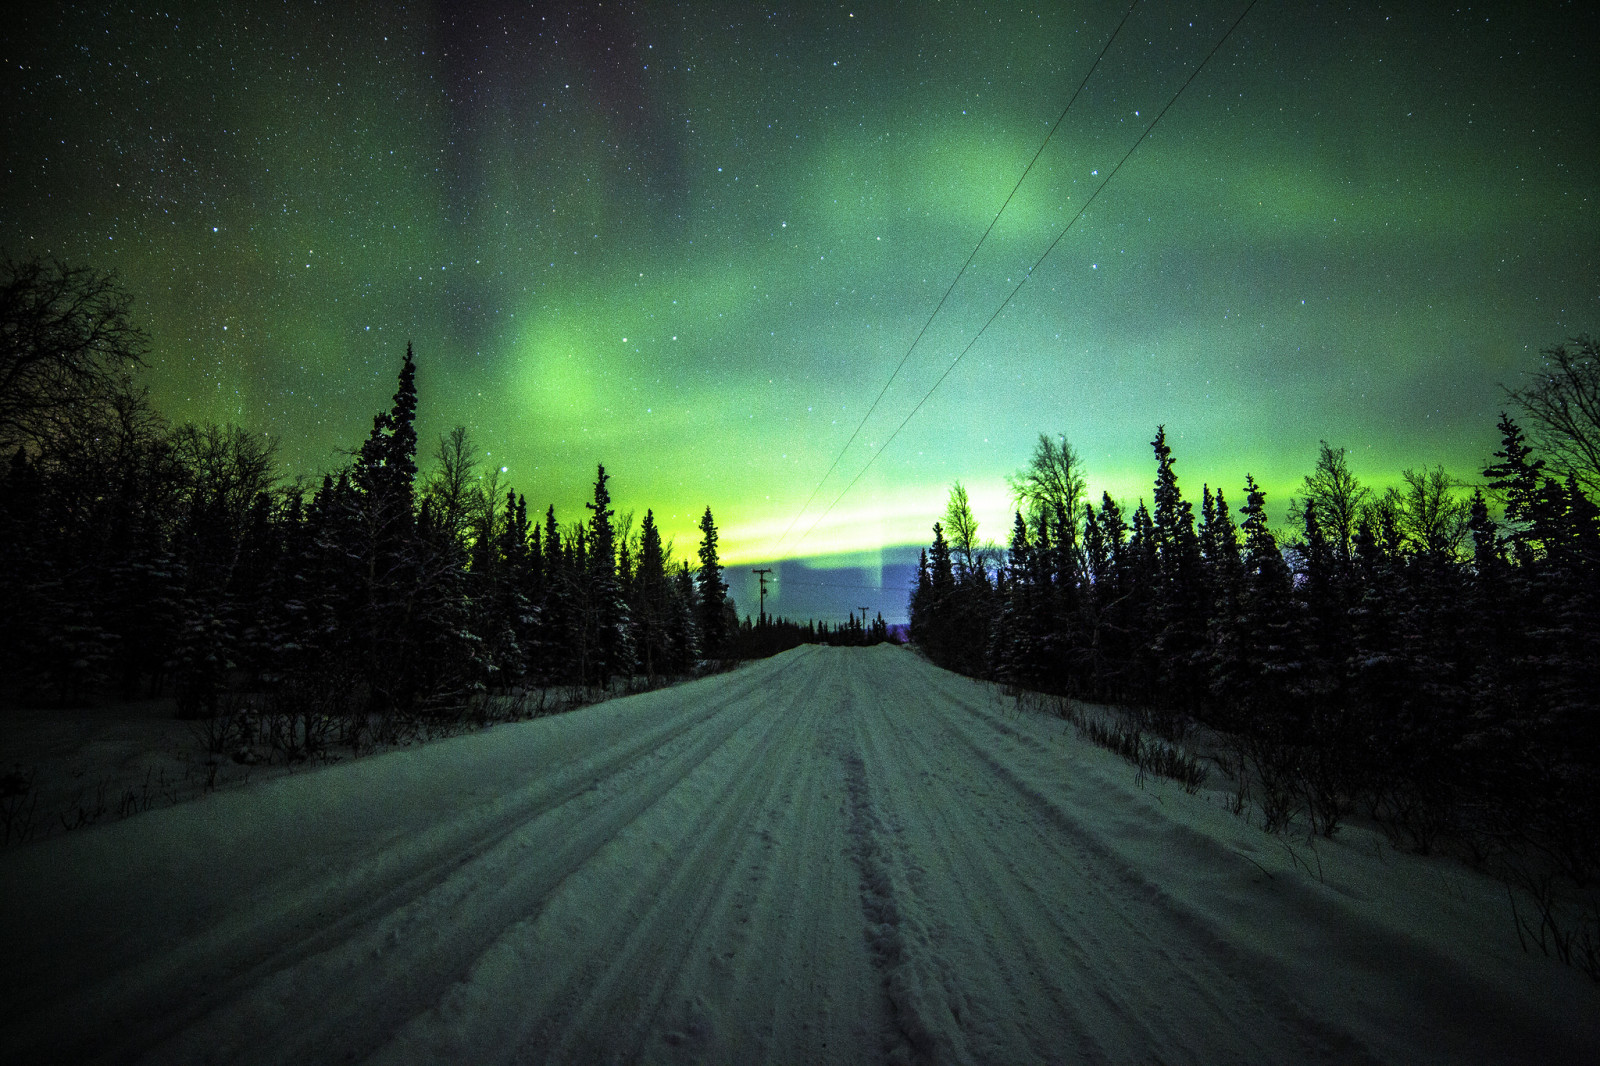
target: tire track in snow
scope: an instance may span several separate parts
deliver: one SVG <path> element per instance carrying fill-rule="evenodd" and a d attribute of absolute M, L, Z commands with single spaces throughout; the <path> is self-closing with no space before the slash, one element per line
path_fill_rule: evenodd
<path fill-rule="evenodd" d="M 266 893 L 272 901 L 261 913 L 230 919 L 140 967 L 138 963 L 67 1000 L 65 1016 L 47 1014 L 27 1027 L 59 1041 L 61 1033 L 75 1034 L 68 1057 L 76 1061 L 135 1061 L 171 1040 L 160 1061 L 295 1061 L 298 1048 L 314 1052 L 320 1038 L 372 1048 L 379 1035 L 403 1022 L 406 1005 L 452 983 L 493 935 L 505 909 L 523 910 L 528 894 L 546 892 L 742 727 L 755 712 L 749 698 L 805 661 L 797 657 L 758 666 L 703 708 L 625 737 L 574 768 L 539 778 L 506 801 L 483 804 L 429 831 L 427 845 L 380 849 L 366 864 L 296 887 L 286 908 L 284 893 Z M 651 750 L 670 765 L 646 778 L 608 807 L 582 811 L 601 785 L 632 773 Z M 551 858 L 531 867 L 519 838 L 538 825 L 576 814 L 589 817 L 567 832 L 549 832 Z M 317 1023 L 285 1027 L 281 1020 L 308 1001 L 323 1004 Z M 373 980 L 348 979 L 382 957 L 386 971 Z M 281 1010 L 260 1012 L 263 1001 L 279 1003 Z M 239 957 L 251 960 L 243 969 L 228 968 Z M 298 930 L 286 942 L 285 926 Z"/>
<path fill-rule="evenodd" d="M 847 831 L 851 838 L 848 850 L 858 869 L 865 934 L 874 967 L 879 971 L 895 1028 L 887 1047 L 889 1062 L 934 1062 L 939 1043 L 925 1017 L 926 1011 L 920 1001 L 918 976 L 912 972 L 903 920 L 880 841 L 884 832 L 871 801 L 861 754 L 852 751 L 843 758 L 849 816 Z"/>
<path fill-rule="evenodd" d="M 1050 764 L 1045 775 L 1059 778 L 1061 764 L 1075 740 L 1067 740 L 1055 751 L 1006 720 L 995 699 L 986 701 L 969 694 L 973 684 L 950 675 L 941 684 L 944 705 L 930 704 L 947 735 L 975 758 L 989 778 L 1003 784 L 1042 827 L 1041 843 L 1070 860 L 1083 888 L 1092 888 L 1119 917 L 1125 933 L 1137 939 L 1142 967 L 1124 971 L 1127 985 L 1142 985 L 1152 973 L 1163 975 L 1167 1002 L 1179 995 L 1192 996 L 1197 1006 L 1182 1013 L 1191 1020 L 1211 1010 L 1222 1023 L 1210 1037 L 1219 1043 L 1250 1036 L 1256 1057 L 1293 1043 L 1298 1061 L 1381 1063 L 1385 1058 L 1361 1033 L 1295 993 L 1296 982 L 1270 955 L 1254 950 L 1251 943 L 1141 872 L 1127 854 L 1076 817 L 1048 789 L 1025 779 L 1041 761 Z M 1304 886 L 1295 881 L 1252 893 L 1262 905 L 1294 907 L 1299 924 L 1315 936 L 1337 915 L 1313 905 Z M 1175 823 L 1164 823 L 1166 836 L 1198 849 L 1195 862 L 1233 866 L 1240 879 L 1254 881 L 1257 870 L 1216 842 Z M 1344 932 L 1350 942 L 1368 942 L 1383 935 L 1363 923 Z M 1101 956 L 1096 970 L 1115 973 L 1127 950 Z M 1433 962 L 1444 973 L 1456 968 L 1441 956 Z M 1131 788 L 1119 780 L 1113 788 L 1127 795 Z M 1465 974 L 1454 974 L 1465 989 Z"/>
<path fill-rule="evenodd" d="M 815 769 L 816 688 L 798 688 L 764 699 L 749 724 L 571 876 L 541 911 L 506 931 L 479 959 L 470 973 L 433 1008 L 418 1016 L 371 1060 L 375 1063 L 429 1061 L 580 1063 L 603 1061 L 796 1061 L 787 1049 L 804 1044 L 806 1027 L 774 1017 L 774 1007 L 785 999 L 783 974 L 772 971 L 774 960 L 751 956 L 758 988 L 740 1009 L 724 1010 L 704 958 L 734 958 L 749 920 L 759 908 L 777 911 L 786 902 L 779 893 L 751 895 L 746 872 L 759 868 L 773 838 L 756 824 L 788 806 L 789 797 Z M 812 1062 L 848 1054 L 849 1045 L 823 1040 Z M 767 1040 L 755 1032 L 752 1006 L 763 1006 L 772 1023 Z M 572 941 L 584 945 L 581 954 L 561 950 Z M 605 914 L 594 913 L 603 898 Z"/>
<path fill-rule="evenodd" d="M 63 957 L 92 970 L 91 946 L 112 917 L 135 919 L 135 932 L 113 945 L 122 973 L 0 1001 L 0 1061 L 637 1061 L 672 1063 L 1403 1061 L 1590 1061 L 1600 1034 L 1560 970 L 1542 960 L 1500 956 L 1424 925 L 1408 944 L 1405 908 L 1370 918 L 1365 888 L 1450 909 L 1460 930 L 1484 927 L 1483 892 L 1401 885 L 1385 866 L 1351 864 L 1346 896 L 1293 875 L 1262 883 L 1246 859 L 1247 831 L 1213 806 L 1159 785 L 1138 792 L 1119 760 L 1060 733 L 1059 723 L 1009 714 L 995 691 L 934 669 L 901 650 L 806 649 L 737 673 L 570 716 L 270 783 L 14 851 L 0 867 L 0 910 L 19 932 L 0 956 L 6 982 L 51 969 L 50 942 L 28 932 L 41 919 L 66 915 Z M 308 862 L 275 854 L 284 833 L 306 824 L 317 849 Z M 219 854 L 196 828 L 226 815 L 240 842 Z M 230 862 L 261 878 L 214 876 Z M 426 789 L 418 770 L 444 775 L 439 789 Z M 144 866 L 133 875 L 111 864 L 120 855 Z M 350 844 L 349 869 L 337 869 L 338 844 Z"/>
<path fill-rule="evenodd" d="M 554 1015 L 561 1022 L 541 1039 L 525 1043 L 516 1059 L 522 1061 L 586 1063 L 606 1057 L 635 1060 L 657 1025 L 665 1000 L 707 914 L 737 887 L 731 872 L 754 835 L 749 828 L 774 795 L 793 775 L 798 763 L 785 752 L 801 726 L 796 704 L 805 697 L 797 692 L 785 703 L 763 707 L 758 719 L 764 728 L 760 737 L 731 767 L 714 767 L 709 762 L 696 769 L 716 770 L 719 778 L 692 806 L 709 815 L 694 822 L 694 831 L 655 872 L 655 879 L 639 881 L 634 896 L 643 909 L 633 924 L 616 930 L 611 944 L 595 954 L 610 959 L 598 976 L 578 975 L 583 995 Z M 638 1004 L 624 1023 L 628 1031 L 619 1032 L 614 1007 L 619 1001 Z M 679 1043 L 710 1042 L 692 1025 L 672 1034 Z M 603 1045 L 594 1038 L 603 1032 Z"/>
<path fill-rule="evenodd" d="M 904 906 L 911 873 L 897 847 L 895 827 L 885 823 L 869 777 L 867 758 L 882 761 L 870 725 L 876 721 L 881 693 L 852 675 L 847 734 L 840 742 L 846 792 L 848 851 L 858 870 L 865 935 L 873 965 L 878 971 L 893 1025 L 884 1041 L 889 1062 L 897 1064 L 971 1061 L 961 1046 L 959 1007 L 953 1009 L 949 997 L 952 980 L 942 969 L 942 959 L 931 948 L 929 929 Z M 853 675 L 859 673 L 860 660 L 852 658 L 840 664 Z"/>
<path fill-rule="evenodd" d="M 350 1047 L 361 1058 L 374 1053 L 424 1005 L 436 1004 L 468 975 L 483 956 L 560 892 L 564 882 L 740 733 L 761 722 L 753 696 L 763 685 L 750 683 L 687 726 L 675 730 L 652 758 L 643 758 L 643 745 L 628 746 L 635 758 L 615 760 L 585 786 L 571 788 L 560 803 L 544 807 L 509 828 L 488 847 L 443 869 L 444 877 L 402 906 L 379 915 L 371 927 L 331 945 L 326 951 L 272 976 L 286 994 L 300 996 L 309 980 L 339 1006 L 286 1038 L 273 1034 L 277 1019 L 249 1019 L 262 1034 L 241 1061 L 300 1062 L 329 1044 Z M 233 1037 L 244 1028 L 236 1016 L 215 1027 Z M 765 679 L 769 683 L 797 664 L 787 662 Z M 273 1050 L 256 1060 L 253 1053 L 266 1046 Z M 370 964 L 382 956 L 381 968 Z"/>
<path fill-rule="evenodd" d="M 941 1000 L 949 1006 L 946 1060 L 984 1062 L 1024 1055 L 1029 1061 L 1108 1061 L 1071 993 L 1057 978 L 1062 962 L 1061 949 L 1075 947 L 1071 938 L 1055 937 L 1048 953 L 1036 943 L 1056 917 L 1050 908 L 1035 905 L 1036 891 L 1027 880 L 995 870 L 1000 850 L 1014 848 L 1017 842 L 994 823 L 991 799 L 973 794 L 934 742 L 920 709 L 929 696 L 926 677 L 904 680 L 893 669 L 879 671 L 880 704 L 861 729 L 870 739 L 875 774 L 896 808 L 897 838 L 916 898 L 908 901 L 918 913 L 931 915 L 928 948 L 946 982 Z"/>
<path fill-rule="evenodd" d="M 860 935 L 861 911 L 854 866 L 840 845 L 846 839 L 843 776 L 832 740 L 836 718 L 847 704 L 842 672 L 825 659 L 815 662 L 801 699 L 777 712 L 795 719 L 767 770 L 774 778 L 725 873 L 729 887 L 706 912 L 674 984 L 669 1029 L 663 1027 L 641 1055 L 642 1061 L 684 1063 L 854 1064 L 872 1056 L 887 1025 L 886 1008 L 878 1009 L 877 980 Z M 838 656 L 836 649 L 816 649 L 817 656 Z"/>

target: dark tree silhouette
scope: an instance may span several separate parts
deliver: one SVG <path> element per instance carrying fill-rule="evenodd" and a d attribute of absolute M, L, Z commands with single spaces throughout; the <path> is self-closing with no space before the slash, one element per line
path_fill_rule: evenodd
<path fill-rule="evenodd" d="M 74 435 L 84 422 L 101 422 L 118 397 L 133 391 L 127 372 L 142 364 L 148 341 L 130 318 L 131 299 L 113 273 L 33 258 L 20 261 L 7 259 L 0 267 L 0 450 L 8 452 L 21 445 L 35 450 Z"/>
<path fill-rule="evenodd" d="M 723 580 L 717 545 L 718 535 L 711 509 L 708 505 L 700 522 L 702 538 L 697 552 L 700 564 L 697 576 L 701 654 L 708 658 L 720 658 L 732 634 L 728 621 L 725 606 L 727 587 Z"/>
<path fill-rule="evenodd" d="M 1534 430 L 1538 446 L 1550 459 L 1553 469 L 1573 478 L 1586 494 L 1600 495 L 1600 343 L 1586 334 L 1544 350 L 1542 368 L 1531 374 L 1532 382 L 1520 388 L 1506 390 L 1510 398 L 1524 411 Z"/>

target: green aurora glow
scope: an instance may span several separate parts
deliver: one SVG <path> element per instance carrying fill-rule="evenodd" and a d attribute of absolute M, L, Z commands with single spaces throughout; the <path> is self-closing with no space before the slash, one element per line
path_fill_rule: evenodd
<path fill-rule="evenodd" d="M 653 507 L 684 555 L 701 509 L 714 508 L 730 563 L 848 553 L 869 570 L 885 549 L 925 541 L 955 477 L 969 485 L 987 536 L 1009 530 L 1005 482 L 1041 431 L 1066 433 L 1087 461 L 1092 488 L 1132 499 L 1149 492 L 1153 427 L 1166 423 L 1187 492 L 1256 474 L 1280 511 L 1323 439 L 1349 448 L 1358 474 L 1380 485 L 1434 461 L 1473 477 L 1494 446 L 1499 387 L 1535 365 L 1539 349 L 1600 324 L 1595 28 L 1581 4 L 1520 4 L 1418 14 L 1414 5 L 1260 3 L 1015 300 L 850 494 L 807 537 L 799 538 L 937 378 L 1238 14 L 1239 4 L 1142 3 L 873 418 L 782 547 L 782 536 L 947 287 L 1126 8 L 1102 2 L 997 8 L 973 3 L 804 5 L 799 12 L 737 4 L 347 6 L 135 5 L 135 12 L 53 6 L 7 30 L 1 247 L 120 271 L 154 343 L 147 383 L 168 416 L 236 422 L 274 435 L 290 472 L 332 468 L 388 402 L 406 341 L 417 348 L 423 442 L 461 422 L 529 502 L 578 518 L 598 460 L 607 464 L 621 508 Z"/>

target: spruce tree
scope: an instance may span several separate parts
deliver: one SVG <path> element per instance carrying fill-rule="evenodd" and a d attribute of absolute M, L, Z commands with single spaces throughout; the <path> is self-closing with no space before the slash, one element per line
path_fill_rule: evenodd
<path fill-rule="evenodd" d="M 691 672 L 700 656 L 700 641 L 697 625 L 699 599 L 693 575 L 686 561 L 677 566 L 673 576 L 668 627 L 668 672 L 675 674 L 683 674 Z"/>
<path fill-rule="evenodd" d="M 1157 557 L 1156 580 L 1153 590 L 1153 651 L 1162 684 L 1157 701 L 1170 708 L 1192 709 L 1201 692 L 1201 659 L 1208 597 L 1199 540 L 1196 534 L 1191 504 L 1183 498 L 1177 482 L 1172 453 L 1162 425 L 1152 443 L 1158 464 L 1154 490 L 1153 534 Z"/>
<path fill-rule="evenodd" d="M 699 627 L 701 654 L 708 658 L 721 658 L 726 652 L 732 635 L 725 610 L 727 587 L 723 580 L 717 545 L 718 535 L 711 509 L 708 505 L 700 522 L 702 538 L 698 550 L 700 565 L 697 578 L 700 611 Z"/>
<path fill-rule="evenodd" d="M 587 590 L 588 609 L 585 614 L 587 665 L 584 671 L 586 682 L 606 686 L 614 674 L 631 675 L 634 666 L 628 612 L 617 570 L 617 548 L 608 482 L 610 478 L 603 466 L 598 465 L 593 501 L 585 505 L 590 512 L 588 527 Z"/>
<path fill-rule="evenodd" d="M 1535 553 L 1534 537 L 1530 528 L 1538 502 L 1543 474 L 1544 460 L 1535 458 L 1522 430 L 1510 416 L 1502 412 L 1498 428 L 1501 433 L 1501 448 L 1494 453 L 1499 462 L 1489 465 L 1483 472 L 1490 489 L 1501 492 L 1504 503 L 1505 520 L 1514 557 L 1523 566 L 1532 561 Z"/>
<path fill-rule="evenodd" d="M 1003 594 L 993 632 L 989 658 L 996 679 L 1018 688 L 1035 689 L 1042 687 L 1045 634 L 1040 625 L 1042 614 L 1040 602 L 1048 593 L 1038 584 L 1043 573 L 1037 558 L 1046 553 L 1030 541 L 1026 522 L 1020 511 L 1015 513 Z"/>
<path fill-rule="evenodd" d="M 670 604 L 671 594 L 661 539 L 653 518 L 653 511 L 648 509 L 640 527 L 639 556 L 631 584 L 632 593 L 630 607 L 634 627 L 636 651 L 647 677 L 653 680 L 657 672 L 672 667 L 668 636 L 671 619 Z"/>
<path fill-rule="evenodd" d="M 921 632 L 928 626 L 932 589 L 928 561 L 927 549 L 920 549 L 917 575 L 910 600 L 908 611 L 910 632 L 914 641 L 921 641 Z"/>
<path fill-rule="evenodd" d="M 367 690 L 368 716 L 411 708 L 421 682 L 416 672 L 421 663 L 409 645 L 409 607 L 418 590 L 418 562 L 413 509 L 416 441 L 415 420 L 417 405 L 414 361 L 409 343 L 391 409 L 375 416 L 371 432 L 359 451 L 350 475 L 351 493 L 341 495 L 349 511 L 348 529 L 354 536 L 355 578 L 359 589 L 352 637 Z"/>
<path fill-rule="evenodd" d="M 527 671 L 537 609 L 529 597 L 533 583 L 526 502 L 508 489 L 500 516 L 487 528 L 481 528 L 473 548 L 471 566 L 474 632 L 482 638 L 489 686 L 497 689 L 517 684 Z M 440 522 L 439 536 L 448 536 L 448 523 Z"/>
<path fill-rule="evenodd" d="M 934 538 L 929 555 L 929 590 L 923 615 L 925 621 L 917 638 L 930 660 L 946 668 L 952 665 L 956 584 L 950 545 L 945 538 L 942 524 L 936 521 L 932 527 Z"/>
<path fill-rule="evenodd" d="M 1212 659 L 1212 686 L 1229 726 L 1283 740 L 1288 725 L 1290 676 L 1298 650 L 1296 635 L 1292 630 L 1290 604 L 1291 576 L 1265 516 L 1265 495 L 1252 478 L 1247 476 L 1241 530 L 1244 536 L 1243 581 L 1234 617 L 1219 619 Z"/>
<path fill-rule="evenodd" d="M 488 685 L 505 686 L 516 679 L 506 675 L 517 671 L 517 649 L 506 629 L 490 630 L 488 639 L 474 627 L 475 613 L 464 546 L 447 521 L 440 520 L 430 500 L 424 504 L 414 524 L 416 579 L 405 619 L 404 642 L 408 656 L 406 684 L 398 709 L 431 714 L 460 708 L 470 699 L 481 696 Z"/>

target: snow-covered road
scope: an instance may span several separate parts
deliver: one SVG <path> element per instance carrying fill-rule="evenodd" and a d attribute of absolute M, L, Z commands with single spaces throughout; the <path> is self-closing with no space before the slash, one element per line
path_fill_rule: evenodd
<path fill-rule="evenodd" d="M 1020 713 L 993 689 L 932 668 L 905 649 L 803 648 L 733 673 L 564 715 L 270 781 L 0 853 L 0 1062 L 836 1062 L 1551 1063 L 1600 1061 L 1600 991 L 1579 974 L 1519 950 L 1502 888 L 1449 862 L 1397 854 L 1358 829 L 1316 848 L 1266 835 L 1225 811 L 1220 793 L 1189 796 L 1168 782 L 1135 783 L 1132 768 L 1043 716 Z"/>

